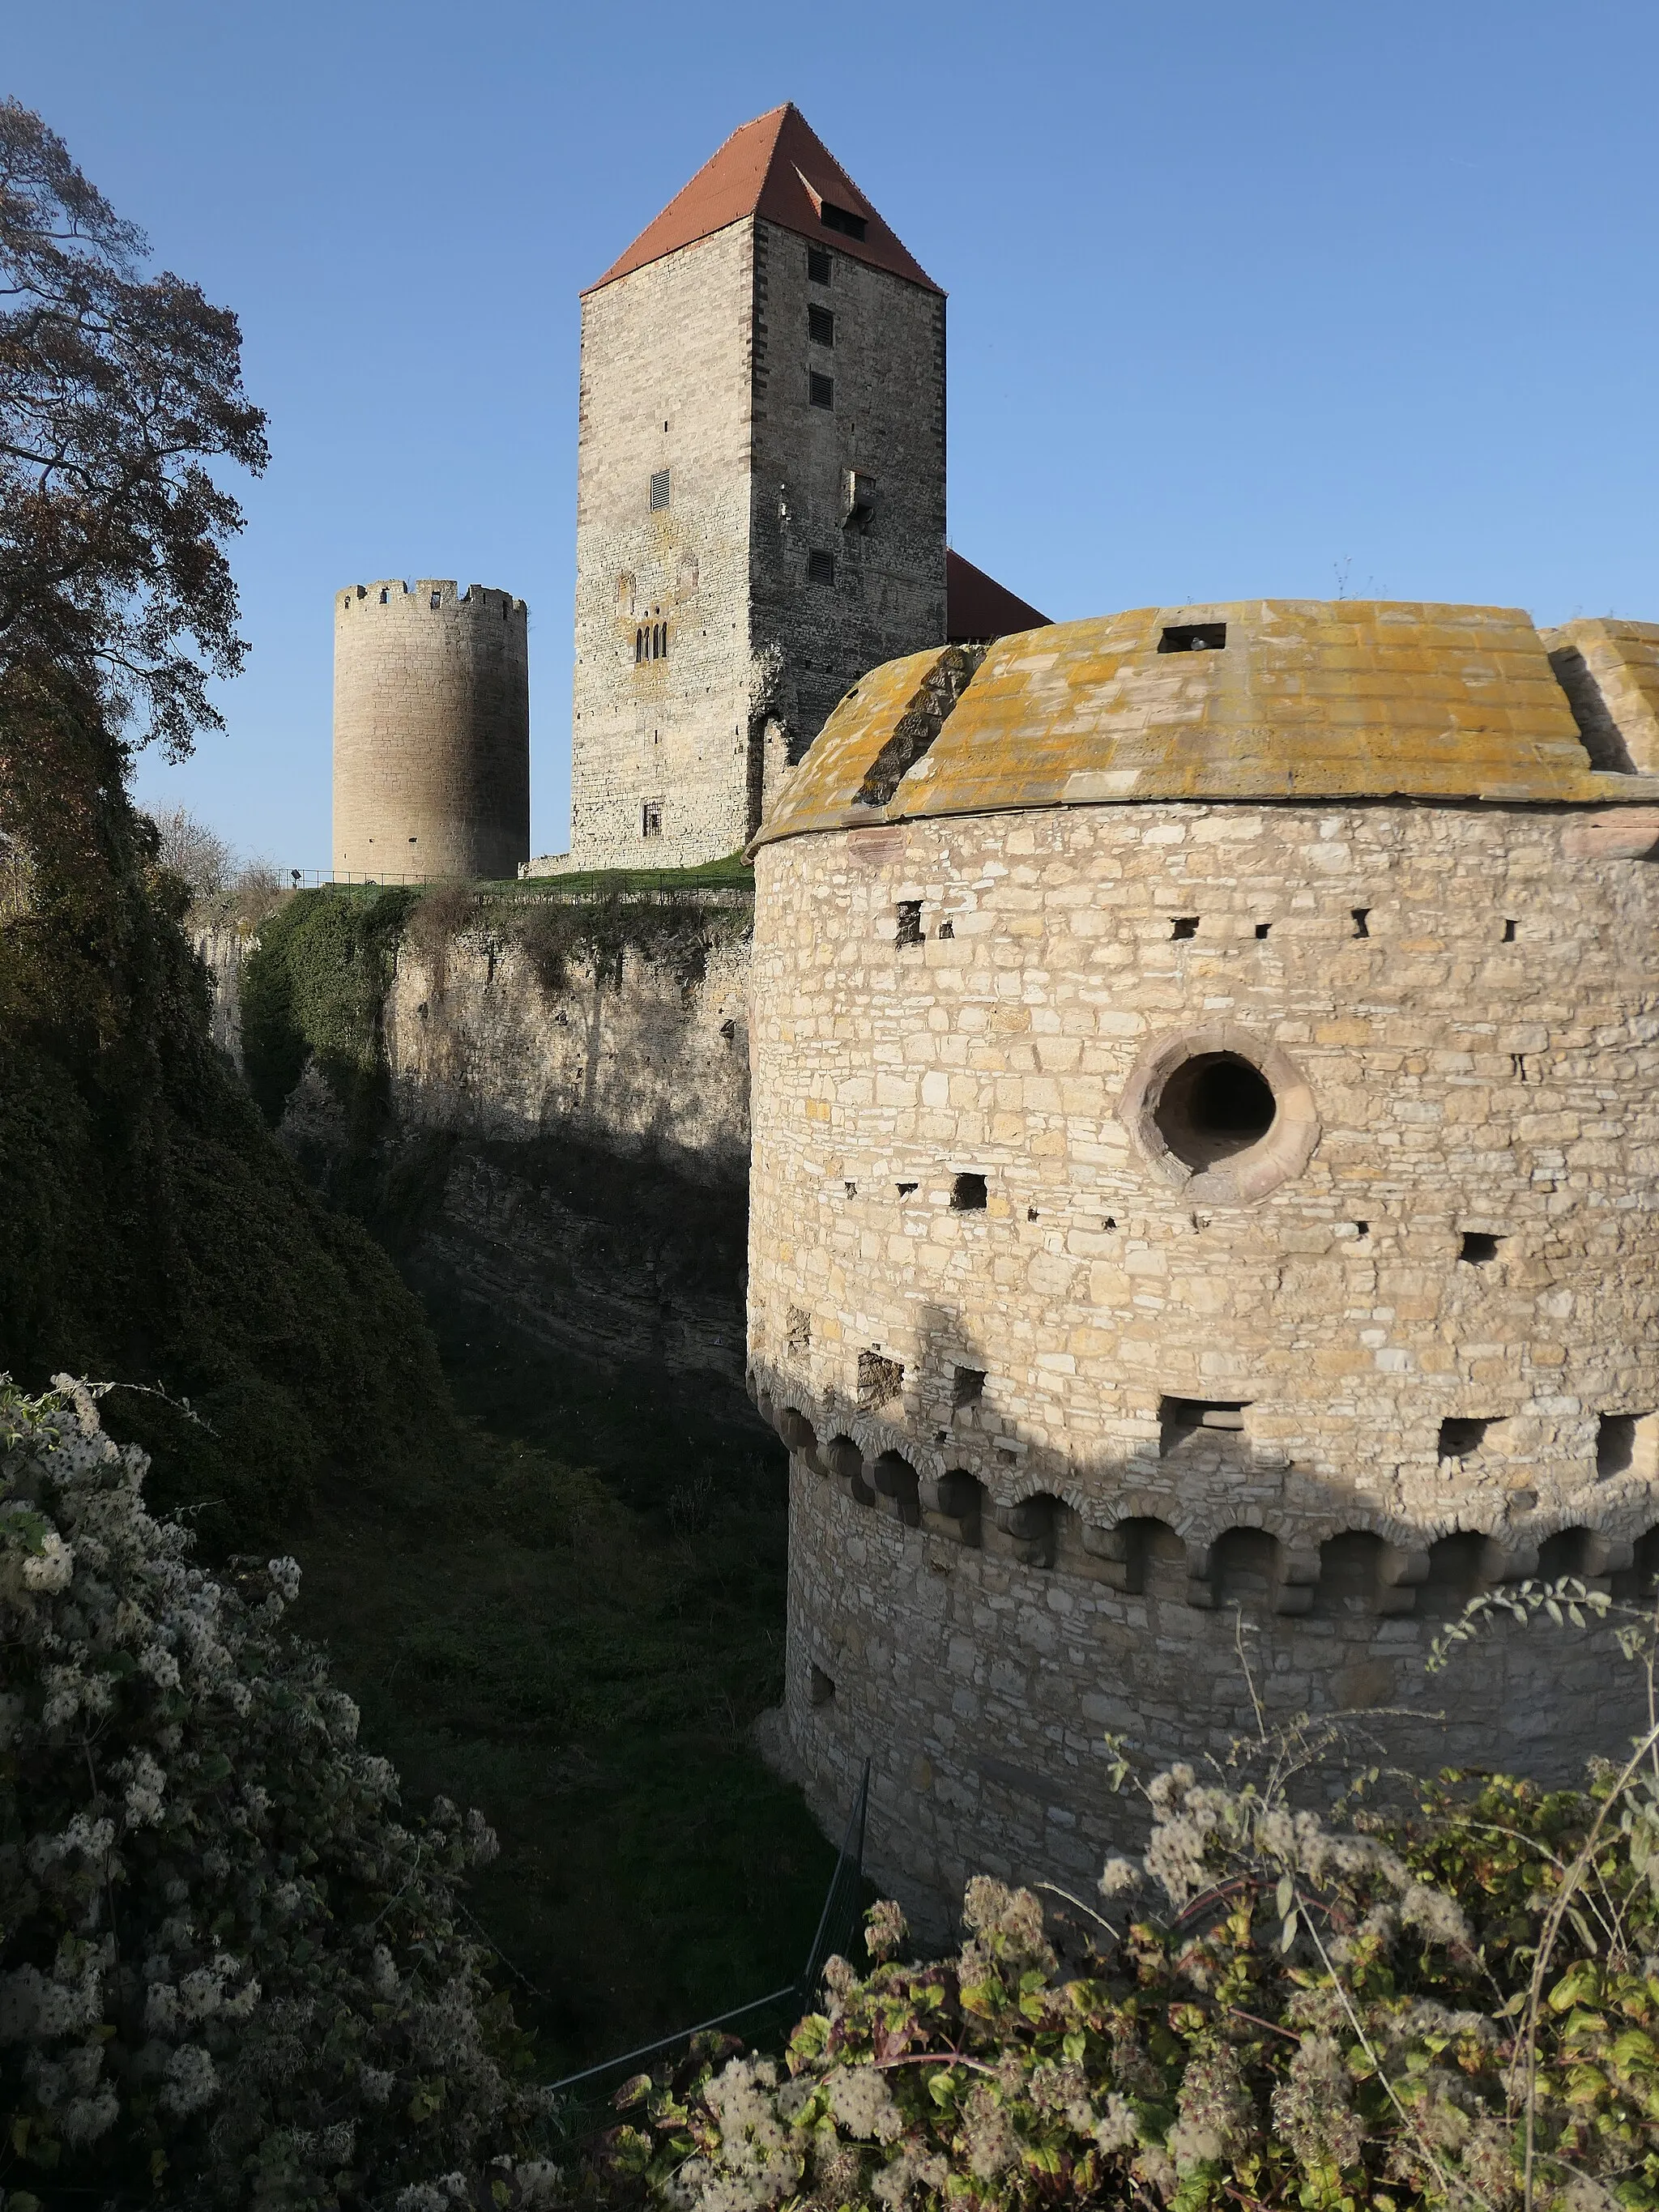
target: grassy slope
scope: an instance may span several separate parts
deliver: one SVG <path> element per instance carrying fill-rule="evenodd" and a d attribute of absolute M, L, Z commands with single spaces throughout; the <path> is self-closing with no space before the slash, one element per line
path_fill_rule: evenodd
<path fill-rule="evenodd" d="M 800 1970 L 835 1858 L 796 1794 L 772 1778 L 744 1743 L 748 1723 L 781 1692 L 786 1519 L 782 1455 L 731 1393 L 637 1373 L 607 1376 L 510 1334 L 483 1310 L 459 1303 L 434 1313 L 452 1381 L 478 1448 L 443 1494 L 392 1510 L 337 1497 L 295 1546 L 308 1576 L 298 1626 L 331 1642 L 338 1674 L 363 1705 L 363 1742 L 398 1763 L 411 1802 L 441 1790 L 487 1811 L 504 1850 L 473 1899 L 484 1928 L 529 1984 L 514 1995 L 550 2069 L 575 2068 L 772 1990 Z"/>

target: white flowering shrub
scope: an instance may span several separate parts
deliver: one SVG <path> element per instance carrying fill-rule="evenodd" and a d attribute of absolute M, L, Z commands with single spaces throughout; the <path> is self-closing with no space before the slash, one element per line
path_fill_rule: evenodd
<path fill-rule="evenodd" d="M 519 2042 L 507 2007 L 484 1983 L 482 1951 L 464 1933 L 455 1885 L 495 1848 L 484 1822 L 439 1799 L 425 1820 L 400 1816 L 392 1768 L 356 1748 L 356 1709 L 330 1681 L 325 1658 L 280 1626 L 300 1580 L 291 1559 L 220 1577 L 191 1563 L 189 1534 L 143 1509 L 144 1455 L 103 1434 L 93 1392 L 61 1376 L 52 1395 L 30 1400 L 0 1378 L 0 2083 L 7 2132 L 0 2176 L 5 2212 L 114 2201 L 270 2208 L 398 2204 L 412 2212 L 472 2198 L 481 2172 L 526 2148 L 544 2100 L 514 2078 Z M 535 2202 L 543 2169 L 497 2164 L 505 2202 Z"/>
<path fill-rule="evenodd" d="M 1206 1779 L 1177 1765 L 1147 1786 L 1152 1834 L 1143 1861 L 1108 1863 L 1088 1954 L 1061 1970 L 1036 1895 L 978 1877 L 967 1887 L 960 1950 L 930 1964 L 879 1963 L 866 1978 L 831 1960 L 823 2010 L 799 2026 L 782 2063 L 732 2049 L 698 2052 L 671 2078 L 637 2078 L 617 2094 L 626 2120 L 571 2188 L 603 2204 L 672 2205 L 685 2212 L 759 2212 L 770 2206 L 924 2208 L 938 2212 L 1091 2204 L 1392 2212 L 1609 2212 L 1659 2206 L 1659 1728 L 1582 1792 L 1451 1773 L 1417 1788 L 1414 1809 L 1368 1814 L 1364 1794 L 1328 1818 L 1293 1804 L 1292 1784 L 1337 1747 L 1304 1726 L 1243 1747 Z M 869 1914 L 866 1948 L 885 1962 L 906 1941 L 898 1908 L 883 1903 Z M 1626 1649 L 1652 1663 L 1654 1622 L 1632 1626 Z M 1534 1594 L 1554 1613 L 1589 1601 L 1583 1589 Z"/>

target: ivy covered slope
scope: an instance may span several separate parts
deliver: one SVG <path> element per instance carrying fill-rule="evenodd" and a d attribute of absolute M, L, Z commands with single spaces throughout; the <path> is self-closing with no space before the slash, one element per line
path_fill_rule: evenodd
<path fill-rule="evenodd" d="M 124 795 L 121 752 L 96 700 L 57 675 L 0 687 L 0 1367 L 34 1387 L 64 1370 L 186 1396 L 201 1419 L 191 1423 L 159 1397 L 125 1389 L 106 1401 L 110 1427 L 157 1450 L 156 1503 L 200 1508 L 195 1525 L 211 1546 L 248 1541 L 331 1476 L 358 1481 L 437 1458 L 449 1445 L 452 1418 L 424 1316 L 376 1245 L 310 1193 L 210 1042 L 205 979 L 180 930 L 184 887 L 154 866 L 154 835 Z"/>

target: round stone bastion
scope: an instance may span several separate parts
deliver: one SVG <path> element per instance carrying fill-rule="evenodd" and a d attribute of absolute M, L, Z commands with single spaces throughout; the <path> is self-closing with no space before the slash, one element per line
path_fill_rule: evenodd
<path fill-rule="evenodd" d="M 1545 634 L 1516 610 L 1410 604 L 1260 602 L 1136 611 L 910 657 L 864 678 L 789 776 L 756 840 L 750 1348 L 752 1393 L 792 1451 L 786 1719 L 793 1759 L 825 1823 L 838 1823 L 870 1758 L 872 1866 L 902 1896 L 951 1898 L 971 1871 L 1075 1887 L 1139 1832 L 1134 1793 L 1113 1790 L 1111 1734 L 1140 1770 L 1224 1754 L 1233 1738 L 1299 1715 L 1403 1708 L 1367 1725 L 1387 1758 L 1422 1771 L 1451 1762 L 1577 1779 L 1590 1753 L 1626 1754 L 1643 1705 L 1609 1629 L 1498 1620 L 1428 1674 L 1430 1648 L 1475 1593 L 1559 1576 L 1636 1601 L 1659 1571 L 1659 625 L 1587 620 Z"/>

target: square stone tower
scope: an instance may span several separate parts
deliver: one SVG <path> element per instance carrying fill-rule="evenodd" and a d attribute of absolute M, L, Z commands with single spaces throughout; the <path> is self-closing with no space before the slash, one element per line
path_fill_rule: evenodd
<path fill-rule="evenodd" d="M 807 748 L 839 698 L 872 666 L 945 640 L 945 297 L 791 105 L 738 130 L 582 299 L 571 860 L 573 867 L 694 864 L 738 850 L 757 827 L 769 786 Z"/>

